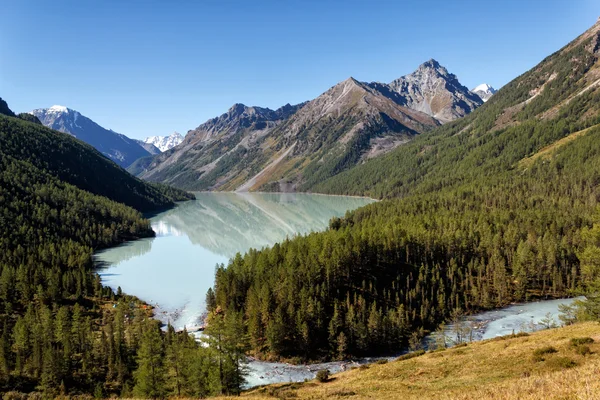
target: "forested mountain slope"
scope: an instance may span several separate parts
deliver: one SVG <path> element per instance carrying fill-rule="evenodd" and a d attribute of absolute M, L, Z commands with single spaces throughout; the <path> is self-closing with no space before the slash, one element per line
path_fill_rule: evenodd
<path fill-rule="evenodd" d="M 148 156 L 154 153 L 147 149 L 136 140 L 119 133 L 106 129 L 77 111 L 63 106 L 53 106 L 48 108 L 35 109 L 29 113 L 36 117 L 41 121 L 43 125 L 54 130 L 67 133 L 91 145 L 107 157 L 122 167 L 126 168 L 139 158 Z"/>
<path fill-rule="evenodd" d="M 102 287 L 99 277 L 92 268 L 92 252 L 96 249 L 119 244 L 124 241 L 153 235 L 150 225 L 139 211 L 121 203 L 127 203 L 145 211 L 157 210 L 173 204 L 174 199 L 190 198 L 189 194 L 167 187 L 155 187 L 137 180 L 91 147 L 66 134 L 52 131 L 34 122 L 27 122 L 5 115 L 10 113 L 4 110 L 0 116 L 0 391 L 41 392 L 46 399 L 62 394 L 118 392 L 133 385 L 133 371 L 138 367 L 136 355 L 145 332 L 158 333 L 158 327 L 135 299 Z"/>
<path fill-rule="evenodd" d="M 151 211 L 159 208 L 172 206 L 174 201 L 187 199 L 191 196 L 185 192 L 171 188 L 167 191 L 163 187 L 144 182 L 132 176 L 123 169 L 105 157 L 91 146 L 74 138 L 68 134 L 55 131 L 34 123 L 0 115 L 0 153 L 5 156 L 10 156 L 20 161 L 24 161 L 64 182 L 69 183 L 91 193 L 107 197 L 115 201 L 123 203 L 142 211 Z"/>
<path fill-rule="evenodd" d="M 567 46 L 544 60 L 537 66 L 503 87 L 481 107 L 466 117 L 420 136 L 410 143 L 389 154 L 356 167 L 311 188 L 317 192 L 367 195 L 379 198 L 387 198 L 440 189 L 457 183 L 469 181 L 514 168 L 519 160 L 573 132 L 597 123 L 600 82 L 600 67 L 598 63 L 598 31 L 600 27 L 597 23 L 583 35 Z"/>
<path fill-rule="evenodd" d="M 600 21 L 577 39 L 501 89 L 487 103 L 467 117 L 420 136 L 386 156 L 369 162 L 313 187 L 314 191 L 391 198 L 349 213 L 344 219 L 331 221 L 329 231 L 287 241 L 268 249 L 237 257 L 225 268 L 218 269 L 216 277 L 216 302 L 223 308 L 245 312 L 254 353 L 263 357 L 328 358 L 393 351 L 406 344 L 411 336 L 422 334 L 422 329 L 431 329 L 451 315 L 538 297 L 565 296 L 579 284 L 580 229 L 589 225 L 600 196 L 600 109 L 599 67 Z M 526 162 L 520 161 L 544 150 L 544 156 Z M 572 133 L 575 139 L 556 143 Z"/>

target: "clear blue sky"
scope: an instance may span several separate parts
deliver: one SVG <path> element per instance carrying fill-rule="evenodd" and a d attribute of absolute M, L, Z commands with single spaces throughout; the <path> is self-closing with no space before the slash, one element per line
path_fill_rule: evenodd
<path fill-rule="evenodd" d="M 217 0 L 181 1 L 101 0 L 53 1 L 3 0 L 0 18 L 0 94 L 17 113 L 58 104 L 75 109 L 106 127 L 135 138 L 168 134 L 175 130 L 184 133 L 210 118 L 221 114 L 236 102 L 273 108 L 314 98 L 334 84 L 351 76 L 364 81 L 390 81 L 412 71 L 424 61 L 434 58 L 456 75 L 463 84 L 471 88 L 483 82 L 500 87 L 567 43 L 592 25 L 600 15 L 600 2 L 593 0 L 556 1 L 552 0 L 454 1 L 343 1 L 317 0 L 237 1 Z"/>

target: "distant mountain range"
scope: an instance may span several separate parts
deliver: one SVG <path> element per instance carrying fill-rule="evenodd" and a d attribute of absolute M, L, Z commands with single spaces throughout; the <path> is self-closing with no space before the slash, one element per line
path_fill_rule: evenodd
<path fill-rule="evenodd" d="M 30 113 L 38 118 L 43 125 L 52 129 L 67 133 L 91 145 L 117 164 L 123 167 L 127 167 L 140 157 L 144 157 L 155 154 L 145 148 L 137 141 L 126 136 L 104 128 L 85 116 L 76 111 L 63 106 L 56 105 L 49 108 L 42 108 L 31 111 Z"/>
<path fill-rule="evenodd" d="M 160 152 L 166 151 L 180 144 L 183 140 L 183 136 L 177 132 L 175 132 L 168 136 L 155 136 L 147 137 L 144 141 L 145 143 L 150 144 L 158 148 Z"/>
<path fill-rule="evenodd" d="M 471 92 L 476 94 L 485 102 L 498 91 L 491 86 L 485 83 L 484 83 L 480 85 L 471 90 Z"/>
<path fill-rule="evenodd" d="M 225 114 L 207 121 L 188 133 L 180 145 L 155 156 L 140 159 L 128 169 L 146 180 L 168 183 L 182 188 L 200 190 L 269 190 L 282 191 L 305 190 L 317 183 L 366 160 L 383 154 L 409 141 L 415 136 L 442 124 L 465 116 L 483 104 L 483 100 L 460 83 L 456 77 L 433 59 L 424 63 L 414 72 L 388 83 L 366 83 L 350 78 L 334 86 L 314 100 L 296 105 L 288 105 L 276 110 L 235 104 Z"/>

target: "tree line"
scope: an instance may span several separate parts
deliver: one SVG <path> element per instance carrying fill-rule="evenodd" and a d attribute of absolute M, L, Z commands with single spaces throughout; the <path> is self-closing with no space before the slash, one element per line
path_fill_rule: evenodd
<path fill-rule="evenodd" d="M 48 130 L 31 123 L 0 115 L 0 391 L 12 398 L 24 398 L 29 394 L 45 397 L 91 395 L 98 397 L 131 396 L 143 398 L 160 398 L 168 396 L 206 397 L 211 394 L 238 394 L 243 384 L 246 341 L 240 316 L 214 309 L 210 317 L 211 323 L 204 336 L 205 345 L 201 345 L 186 332 L 176 332 L 170 326 L 163 332 L 159 322 L 152 318 L 152 310 L 136 298 L 103 286 L 93 267 L 92 254 L 96 250 L 154 234 L 147 219 L 137 210 L 115 200 L 127 202 L 120 190 L 110 190 L 110 185 L 100 186 L 94 193 L 77 186 L 86 180 L 92 181 L 99 170 L 108 174 L 103 178 L 110 183 L 133 182 L 128 199 L 144 210 L 159 209 L 189 196 L 164 185 L 149 186 L 130 177 L 121 169 L 89 147 L 66 135 Z M 70 163 L 65 157 L 74 157 L 90 161 L 72 169 L 58 170 Z"/>
<path fill-rule="evenodd" d="M 509 84 L 470 116 L 422 135 L 384 157 L 366 163 L 310 188 L 327 193 L 367 195 L 387 199 L 348 213 L 344 218 L 332 220 L 328 231 L 288 240 L 268 248 L 235 257 L 228 265 L 216 269 L 215 300 L 220 307 L 245 314 L 253 354 L 263 358 L 310 360 L 393 352 L 437 326 L 459 310 L 470 312 L 498 307 L 513 302 L 575 294 L 582 283 L 579 254 L 585 244 L 581 232 L 592 225 L 592 216 L 600 198 L 600 127 L 600 91 L 586 90 L 586 75 L 597 62 L 587 40 L 554 54 L 530 71 Z M 573 132 L 579 138 L 563 145 L 556 142 Z"/>

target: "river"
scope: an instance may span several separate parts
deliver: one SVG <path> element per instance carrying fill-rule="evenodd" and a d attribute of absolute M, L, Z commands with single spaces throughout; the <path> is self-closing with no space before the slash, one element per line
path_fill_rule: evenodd
<path fill-rule="evenodd" d="M 206 292 L 214 283 L 214 269 L 217 264 L 225 263 L 237 253 L 272 245 L 293 236 L 326 229 L 329 220 L 373 201 L 365 198 L 303 194 L 217 193 L 196 193 L 197 200 L 178 204 L 175 208 L 153 216 L 150 220 L 157 237 L 131 242 L 96 253 L 94 259 L 104 284 L 116 289 L 120 286 L 124 292 L 137 296 L 155 307 L 155 316 L 165 323 L 169 322 L 177 329 L 187 328 L 193 330 L 201 324 Z M 558 304 L 573 302 L 571 298 L 513 305 L 500 310 L 486 312 L 469 317 L 478 326 L 473 331 L 472 340 L 481 340 L 524 330 L 539 329 L 541 320 L 550 312 L 558 324 Z M 293 365 L 252 360 L 249 364 L 248 387 L 271 383 L 298 381 L 313 378 L 319 369 L 328 369 L 334 374 L 358 363 L 348 361 L 308 365 Z M 455 329 L 448 325 L 447 334 L 451 338 Z M 359 363 L 368 363 L 375 359 L 364 358 Z"/>

